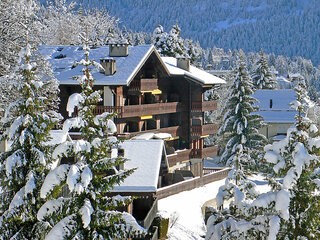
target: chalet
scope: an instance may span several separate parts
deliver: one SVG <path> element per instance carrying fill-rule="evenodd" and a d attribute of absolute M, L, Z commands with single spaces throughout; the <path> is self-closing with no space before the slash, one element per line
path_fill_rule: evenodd
<path fill-rule="evenodd" d="M 296 99 L 296 94 L 294 90 L 290 89 L 279 89 L 275 90 L 257 90 L 253 96 L 255 98 L 260 102 L 256 103 L 260 110 L 256 113 L 263 117 L 266 124 L 260 131 L 263 135 L 264 134 L 267 138 L 275 140 L 279 140 L 285 137 L 287 133 L 288 128 L 294 124 L 297 111 L 291 108 L 290 103 Z"/>
<path fill-rule="evenodd" d="M 137 169 L 118 186 L 111 190 L 111 195 L 132 196 L 136 197 L 126 210 L 133 215 L 140 225 L 146 229 L 149 229 L 154 235 L 156 234 L 155 229 L 152 229 L 152 223 L 157 214 L 158 208 L 158 201 L 156 195 L 156 190 L 162 186 L 162 177 L 169 171 L 166 154 L 163 140 L 157 140 L 126 140 L 120 144 L 120 148 L 124 150 L 124 157 L 128 159 L 124 166 L 125 169 Z"/>
<path fill-rule="evenodd" d="M 95 109 L 96 114 L 113 111 L 118 114 L 114 120 L 117 126 L 119 136 L 128 139 L 143 133 L 167 133 L 172 136 L 164 140 L 168 157 L 170 171 L 183 170 L 190 170 L 194 176 L 202 175 L 202 159 L 216 154 L 217 146 L 204 146 L 204 138 L 216 133 L 218 126 L 214 124 L 205 124 L 203 115 L 205 111 L 212 111 L 217 109 L 217 101 L 205 101 L 204 94 L 206 90 L 211 89 L 213 85 L 226 83 L 223 80 L 190 65 L 189 59 L 183 58 L 178 59 L 161 57 L 152 45 L 130 46 L 123 44 L 117 44 L 91 49 L 90 58 L 101 63 L 105 70 L 92 69 L 92 74 L 95 79 L 95 89 L 103 91 L 103 101 Z M 69 96 L 76 92 L 81 92 L 78 83 L 72 77 L 82 74 L 80 66 L 75 66 L 75 62 L 83 59 L 83 52 L 82 47 L 74 46 L 41 46 L 38 51 L 53 65 L 55 75 L 60 82 L 60 96 L 61 100 L 60 111 L 67 118 L 66 105 Z"/>

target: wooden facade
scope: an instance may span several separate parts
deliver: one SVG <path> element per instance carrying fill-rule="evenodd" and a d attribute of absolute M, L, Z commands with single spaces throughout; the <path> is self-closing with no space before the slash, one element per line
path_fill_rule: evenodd
<path fill-rule="evenodd" d="M 97 86 L 96 89 L 103 91 L 105 87 L 109 87 L 113 100 L 108 102 L 104 101 L 94 109 L 94 114 L 100 114 L 104 112 L 114 112 L 117 114 L 114 120 L 117 126 L 119 136 L 123 136 L 127 139 L 143 133 L 151 132 L 160 133 L 167 133 L 171 134 L 172 138 L 166 140 L 167 151 L 170 170 L 173 171 L 181 169 L 193 171 L 194 176 L 200 175 L 202 171 L 202 159 L 216 154 L 218 149 L 214 146 L 208 147 L 204 147 L 203 138 L 210 135 L 217 133 L 218 126 L 215 124 L 204 124 L 204 111 L 213 111 L 217 109 L 217 101 L 204 101 L 204 92 L 212 86 L 204 86 L 183 76 L 174 76 L 170 75 L 161 62 L 157 53 L 153 52 L 144 63 L 140 69 L 135 73 L 128 85 Z M 61 113 L 66 117 L 65 107 L 67 99 L 73 92 L 80 92 L 79 86 L 75 86 L 61 85 L 61 98 L 62 104 Z"/>

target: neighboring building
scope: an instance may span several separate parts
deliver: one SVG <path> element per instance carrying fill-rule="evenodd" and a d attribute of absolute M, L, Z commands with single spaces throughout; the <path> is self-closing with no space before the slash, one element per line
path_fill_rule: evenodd
<path fill-rule="evenodd" d="M 132 196 L 137 197 L 133 201 L 125 210 L 132 214 L 142 227 L 149 230 L 155 234 L 156 234 L 152 228 L 152 222 L 157 215 L 158 207 L 158 201 L 156 195 L 156 190 L 162 186 L 163 178 L 167 174 L 169 169 L 163 140 L 126 140 L 119 145 L 119 148 L 124 150 L 124 157 L 128 159 L 124 166 L 125 169 L 137 169 L 118 186 L 115 186 L 111 191 L 111 195 Z"/>
<path fill-rule="evenodd" d="M 119 136 L 126 138 L 131 138 L 142 133 L 150 132 L 161 133 L 168 133 L 172 137 L 164 139 L 168 156 L 170 171 L 181 170 L 191 170 L 194 175 L 198 176 L 202 174 L 202 159 L 216 154 L 217 146 L 204 147 L 203 139 L 210 134 L 215 134 L 218 128 L 216 124 L 204 124 L 203 117 L 204 112 L 217 109 L 217 101 L 204 101 L 204 92 L 216 84 L 224 84 L 224 80 L 191 66 L 188 59 L 161 58 L 153 45 L 130 46 L 122 44 L 94 48 L 90 52 L 90 57 L 103 65 L 105 71 L 92 70 L 93 76 L 96 80 L 95 89 L 103 91 L 103 102 L 94 109 L 96 114 L 113 111 L 119 113 L 114 120 L 117 126 Z M 81 74 L 82 67 L 73 65 L 76 61 L 80 61 L 83 57 L 82 47 L 72 46 L 42 46 L 38 49 L 42 55 L 46 57 L 53 66 L 55 75 L 60 83 L 60 95 L 61 101 L 60 112 L 67 118 L 66 107 L 68 97 L 75 92 L 81 92 L 78 83 L 71 78 Z"/>
<path fill-rule="evenodd" d="M 290 103 L 296 100 L 296 94 L 294 90 L 290 89 L 280 89 L 276 90 L 257 90 L 253 96 L 255 98 L 260 102 L 256 103 L 260 110 L 256 113 L 263 117 L 266 124 L 260 131 L 263 134 L 269 139 L 278 140 L 285 137 L 288 129 L 295 121 L 295 116 L 298 112 L 291 108 Z"/>

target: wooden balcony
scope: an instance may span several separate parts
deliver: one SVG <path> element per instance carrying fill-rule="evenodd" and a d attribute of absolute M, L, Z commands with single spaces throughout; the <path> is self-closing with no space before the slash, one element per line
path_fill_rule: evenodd
<path fill-rule="evenodd" d="M 204 101 L 202 102 L 192 102 L 191 107 L 191 111 L 193 112 L 197 112 L 212 111 L 217 109 L 217 101 Z"/>
<path fill-rule="evenodd" d="M 209 146 L 211 147 L 207 147 L 202 149 L 193 149 L 191 153 L 191 158 L 205 158 L 210 157 L 216 155 L 217 155 L 217 146 Z"/>
<path fill-rule="evenodd" d="M 184 149 L 186 150 L 182 150 L 174 153 L 175 154 L 168 155 L 169 168 L 170 167 L 171 167 L 175 165 L 179 162 L 186 161 L 184 160 L 189 160 L 190 158 L 191 149 Z"/>
<path fill-rule="evenodd" d="M 113 112 L 117 113 L 117 117 L 119 118 L 138 117 L 148 115 L 152 115 L 163 114 L 179 112 L 183 110 L 182 104 L 179 102 L 170 102 L 168 103 L 158 103 L 150 104 L 134 105 L 122 106 L 118 107 L 108 106 L 97 106 L 94 110 L 94 114 L 96 115 L 100 114 L 104 112 Z"/>
<path fill-rule="evenodd" d="M 129 86 L 129 91 L 152 91 L 156 89 L 158 89 L 158 79 L 154 78 L 145 78 L 138 80 L 134 80 Z"/>
<path fill-rule="evenodd" d="M 218 125 L 216 124 L 206 124 L 204 125 L 196 126 L 192 126 L 191 129 L 191 136 L 194 137 L 198 137 L 207 135 L 212 134 L 216 134 L 218 130 Z"/>

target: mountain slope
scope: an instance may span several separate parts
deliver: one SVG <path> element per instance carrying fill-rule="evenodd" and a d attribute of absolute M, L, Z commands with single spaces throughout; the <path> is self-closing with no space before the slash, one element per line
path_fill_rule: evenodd
<path fill-rule="evenodd" d="M 159 24 L 163 25 L 167 32 L 176 22 L 182 27 L 183 37 L 198 40 L 203 47 L 211 47 L 215 46 L 227 49 L 237 49 L 242 48 L 245 52 L 252 51 L 259 51 L 261 47 L 268 53 L 275 52 L 273 53 L 290 56 L 301 56 L 311 59 L 316 65 L 320 64 L 320 17 L 320 6 L 317 0 L 229 0 L 222 1 L 218 0 L 178 0 L 174 1 L 170 0 L 141 0 L 137 1 L 127 0 L 76 0 L 84 6 L 100 8 L 104 7 L 110 11 L 110 14 L 120 18 L 122 25 L 134 31 L 152 32 L 155 27 Z"/>

